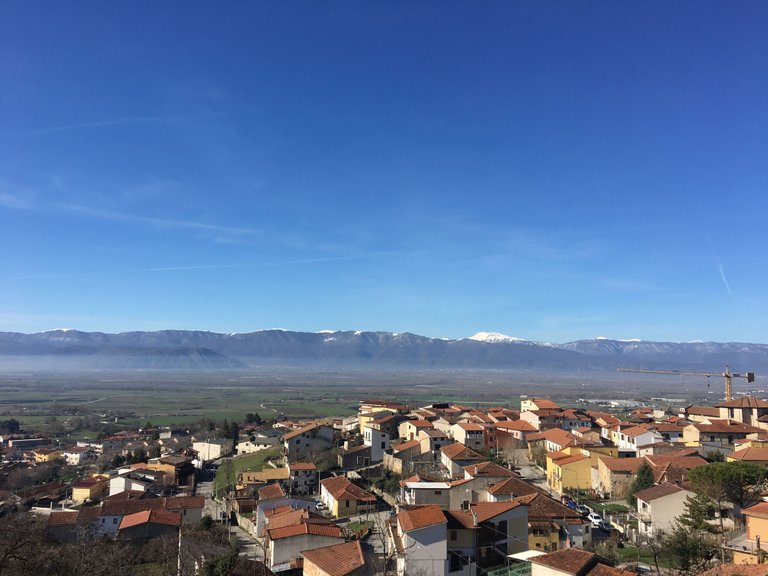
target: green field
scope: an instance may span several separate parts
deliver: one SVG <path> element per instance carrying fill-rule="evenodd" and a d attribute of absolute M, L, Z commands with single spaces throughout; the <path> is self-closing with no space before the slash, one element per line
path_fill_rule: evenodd
<path fill-rule="evenodd" d="M 218 494 L 227 487 L 227 483 L 233 483 L 236 479 L 239 472 L 245 469 L 254 470 L 261 470 L 268 466 L 267 460 L 278 458 L 281 456 L 281 450 L 279 446 L 260 451 L 253 454 L 238 456 L 232 459 L 224 466 L 232 466 L 229 473 L 221 467 L 215 477 L 213 488 L 214 494 Z"/>

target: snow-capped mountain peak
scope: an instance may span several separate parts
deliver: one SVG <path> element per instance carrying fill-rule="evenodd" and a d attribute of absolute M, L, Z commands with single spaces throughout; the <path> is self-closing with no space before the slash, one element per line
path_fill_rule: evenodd
<path fill-rule="evenodd" d="M 469 338 L 471 340 L 489 343 L 521 342 L 523 339 L 518 338 L 495 332 L 479 332 Z"/>

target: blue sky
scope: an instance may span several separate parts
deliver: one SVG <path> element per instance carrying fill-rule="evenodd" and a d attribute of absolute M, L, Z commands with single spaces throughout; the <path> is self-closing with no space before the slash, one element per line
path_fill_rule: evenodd
<path fill-rule="evenodd" d="M 110 332 L 172 328 L 240 332 L 277 327 L 295 330 L 369 329 L 461 338 L 482 330 L 556 342 L 595 337 L 768 342 L 768 193 L 768 4 L 761 2 L 406 2 L 78 2 L 3 2 L 0 14 L 0 330 L 30 332 L 62 327 Z"/>

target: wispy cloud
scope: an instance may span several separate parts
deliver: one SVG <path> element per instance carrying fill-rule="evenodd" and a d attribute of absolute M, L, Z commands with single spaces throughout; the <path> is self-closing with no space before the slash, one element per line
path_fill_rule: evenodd
<path fill-rule="evenodd" d="M 33 129 L 29 132 L 33 134 L 41 134 L 61 132 L 86 129 L 94 129 L 110 127 L 143 124 L 153 124 L 172 123 L 189 120 L 190 116 L 131 116 L 127 117 L 122 117 L 105 119 L 88 122 L 76 123 Z"/>
<path fill-rule="evenodd" d="M 718 257 L 718 268 L 720 276 L 725 288 L 729 295 L 732 295 L 733 293 L 725 273 L 724 267 L 722 263 Z"/>
<path fill-rule="evenodd" d="M 26 280 L 95 277 L 130 274 L 140 274 L 144 273 L 205 270 L 228 269 L 243 269 L 263 267 L 294 266 L 309 265 L 356 260 L 368 257 L 364 254 L 358 255 L 349 255 L 309 258 L 304 258 L 241 263 L 215 264 L 204 264 L 154 267 L 116 270 L 105 270 L 79 273 L 75 272 L 42 274 L 33 274 L 4 278 L 3 281 L 19 281 Z"/>

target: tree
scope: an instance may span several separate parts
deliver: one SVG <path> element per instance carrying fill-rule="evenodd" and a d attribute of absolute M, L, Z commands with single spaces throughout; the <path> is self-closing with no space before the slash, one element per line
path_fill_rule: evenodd
<path fill-rule="evenodd" d="M 678 518 L 678 522 L 682 525 L 692 530 L 698 530 L 712 533 L 716 531 L 716 527 L 712 525 L 708 520 L 714 516 L 715 506 L 711 499 L 707 495 L 697 493 L 686 498 L 685 509 L 684 513 Z"/>
<path fill-rule="evenodd" d="M 676 522 L 671 531 L 663 540 L 664 546 L 680 570 L 686 574 L 698 574 L 704 571 L 704 567 L 717 555 L 719 547 L 716 539 L 713 535 L 704 533 L 698 530 L 694 530 Z"/>
<path fill-rule="evenodd" d="M 634 480 L 631 486 L 627 497 L 627 501 L 632 508 L 636 507 L 637 501 L 634 494 L 638 492 L 654 485 L 655 481 L 652 468 L 648 462 L 644 461 L 639 467 Z"/>
<path fill-rule="evenodd" d="M 758 501 L 766 478 L 766 470 L 760 466 L 746 462 L 737 461 L 733 462 L 716 462 L 690 470 L 688 480 L 692 487 L 697 493 L 705 495 L 717 503 L 721 509 L 723 502 L 731 502 L 741 508 L 748 506 Z"/>

